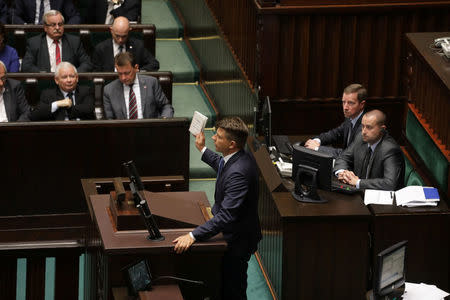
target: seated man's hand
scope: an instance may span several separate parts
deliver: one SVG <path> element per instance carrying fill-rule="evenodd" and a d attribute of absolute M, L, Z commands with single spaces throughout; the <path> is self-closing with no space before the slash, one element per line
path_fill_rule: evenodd
<path fill-rule="evenodd" d="M 205 147 L 205 136 L 203 131 L 201 132 L 195 136 L 195 144 L 196 148 L 200 151 Z"/>
<path fill-rule="evenodd" d="M 359 179 L 360 178 L 351 171 L 346 170 L 338 174 L 338 179 L 343 182 L 351 185 L 356 186 L 356 184 Z"/>
<path fill-rule="evenodd" d="M 310 139 L 305 142 L 305 147 L 310 149 L 314 150 L 319 147 L 320 147 L 320 143 L 318 141 L 311 139 Z"/>
<path fill-rule="evenodd" d="M 187 251 L 194 242 L 194 238 L 193 240 L 190 234 L 186 234 L 179 237 L 172 241 L 174 244 L 175 242 L 174 251 L 178 254 L 182 253 L 186 251 Z"/>
<path fill-rule="evenodd" d="M 68 99 L 70 98 L 65 98 L 65 99 L 57 101 L 56 100 L 56 105 L 59 107 L 71 107 L 72 105 L 72 100 Z"/>

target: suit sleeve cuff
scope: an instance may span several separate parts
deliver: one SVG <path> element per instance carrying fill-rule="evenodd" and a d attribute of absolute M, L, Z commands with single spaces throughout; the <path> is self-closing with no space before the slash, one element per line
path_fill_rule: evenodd
<path fill-rule="evenodd" d="M 201 151 L 201 152 L 203 155 L 206 150 L 207 148 L 208 147 L 204 146 Z"/>
<path fill-rule="evenodd" d="M 361 179 L 358 179 L 356 183 L 356 188 L 359 189 L 360 187 L 360 185 Z"/>

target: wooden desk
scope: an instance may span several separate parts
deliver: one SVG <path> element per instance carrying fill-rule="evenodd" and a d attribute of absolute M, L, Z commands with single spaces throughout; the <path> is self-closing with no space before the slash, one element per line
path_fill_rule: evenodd
<path fill-rule="evenodd" d="M 264 237 L 259 246 L 259 252 L 272 284 L 280 299 L 363 299 L 366 291 L 371 288 L 371 271 L 376 254 L 402 240 L 408 240 L 407 281 L 435 284 L 448 291 L 449 281 L 449 230 L 450 216 L 448 208 L 443 200 L 436 208 L 403 208 L 395 206 L 384 206 L 372 205 L 369 210 L 363 203 L 361 196 L 357 194 L 352 196 L 324 191 L 319 191 L 321 196 L 330 202 L 323 204 L 308 204 L 295 201 L 286 187 L 293 187 L 280 178 L 265 148 L 255 149 L 249 140 L 250 148 L 254 155 L 260 170 L 260 194 L 259 213 Z"/>
<path fill-rule="evenodd" d="M 126 282 L 122 276 L 121 269 L 131 263 L 144 258 L 148 260 L 151 272 L 154 279 L 160 276 L 175 276 L 205 282 L 206 287 L 190 285 L 182 282 L 179 285 L 185 299 L 202 299 L 207 296 L 213 299 L 220 299 L 221 276 L 219 271 L 223 253 L 226 248 L 226 243 L 221 234 L 205 242 L 194 243 L 190 251 L 179 256 L 173 252 L 173 241 L 176 237 L 189 232 L 193 228 L 179 228 L 175 229 L 165 228 L 160 228 L 161 234 L 165 237 L 165 241 L 147 241 L 148 232 L 143 230 L 115 231 L 109 210 L 109 194 L 98 195 L 94 194 L 87 199 L 88 204 L 92 209 L 93 217 L 101 239 L 101 251 L 91 251 L 91 255 L 96 257 L 90 261 L 99 267 L 89 266 L 97 275 L 97 296 L 106 299 L 111 299 L 111 287 L 125 286 Z M 174 192 L 172 193 L 153 193 L 166 197 L 181 199 L 192 202 L 200 202 L 209 208 L 209 204 L 205 192 Z M 166 204 L 172 209 L 178 209 L 170 206 L 170 199 Z M 151 199 L 149 205 L 151 210 Z"/>
<path fill-rule="evenodd" d="M 445 201 L 441 201 L 437 207 L 405 208 L 394 206 L 374 205 L 370 205 L 370 210 L 373 216 L 371 224 L 372 250 L 373 262 L 375 262 L 376 254 L 398 242 L 408 239 L 406 267 L 406 277 L 408 282 L 433 284 L 442 289 L 448 291 L 450 286 L 449 279 L 449 267 L 450 239 L 449 235 L 450 215 L 447 205 Z"/>

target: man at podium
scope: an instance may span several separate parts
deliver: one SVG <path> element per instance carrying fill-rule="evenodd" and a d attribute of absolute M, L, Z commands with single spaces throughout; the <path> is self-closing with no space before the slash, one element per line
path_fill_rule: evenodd
<path fill-rule="evenodd" d="M 174 240 L 174 249 L 176 253 L 181 253 L 189 249 L 195 241 L 204 241 L 222 232 L 227 244 L 227 248 L 222 261 L 222 299 L 246 299 L 247 277 L 248 262 L 252 253 L 256 252 L 258 243 L 262 238 L 257 206 L 258 202 L 258 174 L 256 164 L 252 156 L 244 150 L 248 134 L 248 129 L 244 122 L 238 117 L 219 120 L 216 124 L 217 131 L 213 138 L 216 151 L 222 153 L 223 157 L 205 147 L 205 137 L 203 131 L 196 136 L 196 148 L 203 153 L 201 159 L 217 171 L 215 194 L 215 203 L 212 209 L 214 217 L 188 234 L 179 237 Z"/>

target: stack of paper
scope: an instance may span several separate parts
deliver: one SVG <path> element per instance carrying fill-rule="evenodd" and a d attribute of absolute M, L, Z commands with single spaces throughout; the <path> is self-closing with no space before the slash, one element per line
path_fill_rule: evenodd
<path fill-rule="evenodd" d="M 395 196 L 398 207 L 399 206 L 415 207 L 420 206 L 436 206 L 439 201 L 439 194 L 437 189 L 432 187 L 412 186 L 408 186 L 395 192 Z"/>
<path fill-rule="evenodd" d="M 418 284 L 406 282 L 405 285 L 405 294 L 401 297 L 405 300 L 421 300 L 425 299 L 430 300 L 439 300 L 443 299 L 450 294 L 438 288 L 434 285 L 430 285 L 422 283 Z"/>
<path fill-rule="evenodd" d="M 367 189 L 365 190 L 364 199 L 364 204 L 367 205 L 371 204 L 388 205 L 393 205 L 394 193 L 395 192 L 389 191 Z"/>

